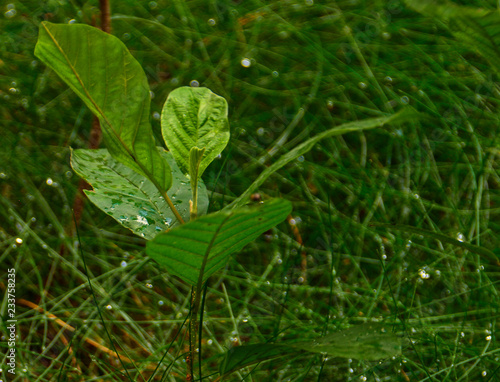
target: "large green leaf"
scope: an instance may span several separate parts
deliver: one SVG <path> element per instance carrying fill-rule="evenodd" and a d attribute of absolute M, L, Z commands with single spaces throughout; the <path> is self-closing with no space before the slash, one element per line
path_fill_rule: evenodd
<path fill-rule="evenodd" d="M 205 149 L 199 168 L 199 176 L 201 176 L 209 164 L 220 154 L 227 144 L 230 134 L 227 116 L 228 109 L 226 100 L 205 88 L 180 87 L 170 93 L 163 107 L 161 119 L 163 137 L 180 168 L 187 174 L 189 170 L 189 158 L 190 150 L 195 146 L 201 149 Z"/>
<path fill-rule="evenodd" d="M 391 327 L 383 324 L 367 323 L 309 341 L 295 342 L 283 342 L 271 344 L 258 344 L 234 347 L 226 353 L 219 367 L 220 375 L 224 376 L 245 367 L 271 359 L 293 355 L 303 351 L 314 353 L 326 354 L 330 356 L 362 360 L 373 361 L 389 358 L 401 354 L 402 340 L 401 336 L 391 332 Z"/>
<path fill-rule="evenodd" d="M 150 103 L 150 93 L 146 76 L 140 65 L 133 57 L 119 39 L 90 26 L 77 24 L 67 25 L 59 25 L 42 21 L 38 41 L 35 50 L 35 55 L 56 72 L 85 103 L 100 121 L 104 139 L 110 153 L 115 159 L 147 177 L 163 192 L 171 187 L 171 171 L 167 162 L 157 150 L 149 121 Z"/>
<path fill-rule="evenodd" d="M 315 353 L 327 354 L 331 356 L 373 361 L 391 357 L 401 353 L 402 345 L 402 337 L 392 332 L 392 326 L 375 323 L 368 323 L 360 325 L 316 339 L 312 341 L 306 341 L 292 344 L 293 347 Z"/>
<path fill-rule="evenodd" d="M 173 227 L 177 226 L 179 223 L 163 197 L 151 181 L 142 175 L 137 173 L 126 166 L 114 160 L 106 149 L 92 150 L 85 150 L 81 149 L 72 151 L 71 162 L 72 168 L 94 188 L 90 191 L 86 190 L 85 192 L 89 199 L 99 208 L 136 234 L 148 240 L 152 239 L 159 233 Z M 192 193 L 189 180 L 178 168 L 171 154 L 160 149 L 161 156 L 171 165 L 173 173 L 173 185 L 167 193 L 184 220 L 190 220 L 189 201 Z M 200 181 L 198 185 L 199 204 L 198 209 L 200 214 L 206 213 L 208 206 L 208 196 L 204 184 Z"/>
<path fill-rule="evenodd" d="M 156 236 L 154 240 L 148 242 L 146 249 L 148 255 L 166 268 L 169 272 L 178 276 L 193 285 L 197 285 L 201 273 L 201 281 L 205 281 L 208 277 L 225 265 L 230 255 L 239 250 L 263 233 L 284 220 L 291 211 L 292 207 L 290 202 L 280 199 L 275 199 L 253 207 L 246 207 L 236 210 L 213 213 L 199 218 L 170 231 Z"/>
<path fill-rule="evenodd" d="M 237 208 L 247 203 L 250 196 L 258 187 L 264 183 L 269 176 L 293 160 L 306 153 L 310 150 L 320 141 L 326 138 L 340 135 L 351 132 L 371 129 L 382 126 L 389 123 L 398 123 L 406 121 L 412 118 L 416 119 L 417 113 L 409 109 L 405 109 L 391 116 L 375 118 L 346 123 L 316 135 L 296 147 L 282 156 L 263 171 L 251 185 L 236 199 L 230 204 L 223 209 L 226 210 Z"/>
<path fill-rule="evenodd" d="M 234 347 L 227 351 L 219 367 L 219 372 L 221 376 L 225 376 L 242 368 L 256 364 L 261 362 L 286 356 L 290 356 L 301 351 L 290 347 L 291 346 L 269 343 L 271 344 L 256 344 Z"/>

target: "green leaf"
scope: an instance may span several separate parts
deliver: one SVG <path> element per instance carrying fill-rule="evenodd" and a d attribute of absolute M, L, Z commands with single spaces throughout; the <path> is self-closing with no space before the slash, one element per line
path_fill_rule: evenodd
<path fill-rule="evenodd" d="M 234 347 L 225 353 L 223 360 L 219 367 L 219 372 L 221 376 L 225 376 L 242 368 L 265 361 L 282 357 L 300 352 L 301 351 L 290 347 L 277 344 L 252 344 L 254 345 L 238 346 Z"/>
<path fill-rule="evenodd" d="M 386 325 L 368 323 L 360 325 L 313 340 L 293 344 L 292 347 L 316 353 L 327 354 L 331 356 L 373 361 L 395 356 L 401 354 L 402 342 L 402 338 L 391 332 L 391 327 Z"/>
<path fill-rule="evenodd" d="M 344 134 L 346 133 L 379 127 L 389 123 L 399 123 L 416 117 L 417 113 L 407 109 L 390 116 L 368 119 L 361 121 L 346 123 L 321 133 L 304 142 L 282 156 L 275 162 L 265 169 L 251 185 L 236 199 L 230 204 L 223 209 L 225 210 L 237 208 L 247 203 L 250 196 L 258 187 L 264 183 L 269 176 L 293 160 L 306 153 L 317 143 L 321 140 L 326 138 Z"/>
<path fill-rule="evenodd" d="M 166 233 L 160 234 L 147 244 L 146 253 L 171 273 L 176 275 L 193 285 L 197 285 L 199 278 L 204 281 L 214 273 L 225 265 L 232 253 L 237 252 L 260 235 L 284 220 L 291 211 L 292 207 L 290 202 L 280 199 L 274 199 L 253 207 L 247 207 L 235 210 L 218 212 L 201 217 Z"/>
<path fill-rule="evenodd" d="M 99 118 L 105 142 L 110 153 L 115 159 L 150 179 L 162 193 L 169 189 L 172 183 L 171 172 L 168 163 L 157 150 L 149 121 L 150 105 L 150 93 L 146 76 L 140 65 L 133 57 L 119 39 L 87 25 L 59 25 L 42 21 L 38 41 L 35 50 L 35 55 L 56 72 L 85 103 L 94 114 Z"/>
<path fill-rule="evenodd" d="M 494 253 L 487 249 L 476 245 L 461 241 L 440 233 L 424 229 L 407 225 L 396 224 L 378 223 L 370 223 L 371 226 L 385 227 L 389 229 L 399 230 L 405 232 L 412 233 L 424 236 L 440 241 L 460 247 L 482 256 L 486 257 L 495 262 L 499 261 L 497 257 Z"/>
<path fill-rule="evenodd" d="M 304 351 L 312 353 L 328 354 L 329 356 L 370 361 L 374 361 L 389 358 L 401 354 L 402 342 L 401 336 L 391 332 L 390 326 L 380 324 L 368 323 L 360 325 L 316 339 L 310 341 L 294 342 L 283 342 L 271 344 L 258 344 L 234 347 L 226 353 L 219 367 L 220 375 L 224 376 L 240 369 L 263 361 L 288 355 L 294 355 Z"/>
<path fill-rule="evenodd" d="M 72 150 L 71 164 L 75 172 L 93 186 L 93 190 L 85 190 L 87 197 L 99 208 L 136 234 L 148 240 L 152 239 L 159 233 L 180 224 L 164 199 L 152 182 L 145 177 L 113 159 L 106 149 L 92 150 L 79 150 Z M 189 200 L 192 196 L 189 181 L 176 165 L 172 155 L 160 148 L 161 156 L 171 165 L 173 172 L 173 185 L 167 193 L 183 218 L 187 220 L 189 216 Z M 199 212 L 204 215 L 208 208 L 208 195 L 204 185 L 201 180 L 198 185 L 199 201 Z"/>
<path fill-rule="evenodd" d="M 228 142 L 230 134 L 227 116 L 228 112 L 227 102 L 224 98 L 212 93 L 208 88 L 179 87 L 170 93 L 164 105 L 161 118 L 162 132 L 165 142 L 182 171 L 187 174 L 189 170 L 189 157 L 191 149 L 195 146 L 205 151 L 199 167 L 199 176 L 201 176 L 210 163 L 222 152 Z"/>

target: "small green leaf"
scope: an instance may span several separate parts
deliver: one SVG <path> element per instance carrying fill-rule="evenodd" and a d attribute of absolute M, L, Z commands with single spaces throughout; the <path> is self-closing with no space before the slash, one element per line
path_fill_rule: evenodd
<path fill-rule="evenodd" d="M 163 197 L 151 181 L 145 177 L 113 159 L 107 150 L 103 149 L 95 150 L 87 150 L 81 149 L 72 151 L 71 164 L 75 172 L 93 186 L 93 190 L 85 192 L 89 199 L 99 208 L 136 234 L 148 240 L 152 239 L 159 233 L 180 224 Z M 183 218 L 187 220 L 189 216 L 189 201 L 191 197 L 191 190 L 189 181 L 176 165 L 172 155 L 160 148 L 160 154 L 170 165 L 173 171 L 173 185 L 167 193 Z M 208 195 L 204 185 L 201 180 L 198 185 L 199 201 L 199 212 L 204 215 L 208 208 Z"/>
<path fill-rule="evenodd" d="M 133 57 L 119 39 L 90 26 L 80 24 L 60 25 L 42 21 L 38 41 L 35 50 L 35 55 L 56 72 L 85 103 L 94 114 L 99 118 L 106 146 L 113 158 L 147 177 L 163 192 L 169 189 L 172 183 L 171 172 L 168 163 L 157 150 L 149 121 L 150 105 L 150 92 L 146 76 L 140 65 Z"/>
<path fill-rule="evenodd" d="M 264 183 L 269 176 L 293 160 L 311 150 L 314 145 L 323 139 L 330 137 L 341 135 L 346 133 L 379 127 L 389 123 L 399 123 L 416 117 L 418 114 L 407 109 L 390 116 L 369 119 L 347 123 L 323 132 L 309 139 L 282 156 L 263 171 L 253 183 L 236 199 L 230 204 L 223 209 L 228 210 L 239 207 L 247 203 L 250 196 L 258 187 Z"/>
<path fill-rule="evenodd" d="M 378 360 L 395 356 L 401 353 L 402 343 L 402 338 L 396 334 L 392 333 L 390 325 L 368 323 L 360 325 L 313 340 L 292 344 L 291 346 L 295 348 L 305 350 L 310 352 L 326 354 L 332 356 L 372 361 Z"/>
<path fill-rule="evenodd" d="M 231 254 L 238 251 L 255 239 L 261 234 L 283 221 L 291 211 L 292 207 L 290 202 L 280 199 L 274 199 L 258 206 L 241 208 L 236 210 L 219 212 L 203 216 L 168 232 L 158 235 L 146 245 L 146 253 L 171 273 L 176 275 L 193 285 L 197 285 L 201 273 L 201 280 L 204 281 L 218 270 L 225 266 Z"/>
<path fill-rule="evenodd" d="M 277 344 L 252 344 L 254 345 L 237 346 L 232 348 L 226 352 L 222 361 L 219 367 L 219 372 L 221 376 L 225 376 L 242 368 L 255 364 L 269 360 L 291 355 L 295 353 L 300 353 L 301 351 L 290 347 Z"/>
<path fill-rule="evenodd" d="M 187 174 L 189 170 L 189 156 L 192 148 L 197 147 L 205 151 L 199 167 L 199 174 L 200 178 L 208 166 L 222 151 L 228 143 L 230 133 L 227 115 L 228 109 L 226 100 L 205 88 L 180 87 L 170 93 L 164 105 L 161 118 L 162 132 L 165 142 L 182 171 Z"/>

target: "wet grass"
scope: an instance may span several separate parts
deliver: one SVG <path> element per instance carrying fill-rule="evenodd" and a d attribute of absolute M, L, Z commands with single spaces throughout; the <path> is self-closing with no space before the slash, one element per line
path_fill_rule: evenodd
<path fill-rule="evenodd" d="M 209 279 L 203 325 L 203 367 L 205 380 L 214 380 L 220 353 L 235 345 L 318 335 L 372 319 L 396 324 L 406 335 L 403 356 L 377 363 L 313 356 L 278 359 L 235 374 L 231 380 L 264 381 L 494 381 L 500 379 L 500 352 L 497 338 L 499 262 L 427 235 L 411 233 L 402 226 L 409 225 L 483 247 L 498 255 L 500 228 L 498 78 L 484 60 L 458 44 L 443 26 L 413 12 L 398 1 L 317 2 L 293 1 L 113 2 L 113 33 L 122 39 L 144 66 L 153 92 L 152 119 L 158 138 L 160 109 L 170 90 L 195 81 L 228 99 L 232 138 L 222 157 L 205 172 L 204 179 L 211 193 L 213 210 L 217 210 L 241 194 L 267 165 L 312 135 L 345 122 L 391 113 L 409 105 L 427 116 L 409 123 L 328 139 L 269 179 L 259 190 L 263 198 L 281 196 L 294 202 L 293 220 L 285 222 L 234 257 L 225 270 Z M 87 147 L 92 117 L 76 96 L 32 56 L 39 22 L 45 19 L 55 22 L 93 22 L 99 10 L 79 1 L 41 4 L 30 1 L 12 3 L 17 14 L 3 16 L 0 43 L 1 148 L 0 153 L 0 288 L 5 289 L 7 269 L 17 268 L 17 375 L 13 380 L 2 363 L 2 380 L 52 381 L 57 380 L 148 380 L 182 381 L 187 370 L 184 360 L 187 347 L 184 331 L 179 331 L 189 311 L 189 286 L 165 273 L 144 255 L 144 243 L 87 202 L 77 238 L 72 231 L 72 209 L 79 180 L 69 167 L 69 147 Z M 127 379 L 111 345 L 125 356 Z M 495 2 L 477 1 L 475 5 L 493 9 Z M 6 318 L 6 298 L 2 298 L 1 313 Z M 98 306 L 87 283 L 90 277 Z M 374 224 L 391 223 L 394 228 Z"/>

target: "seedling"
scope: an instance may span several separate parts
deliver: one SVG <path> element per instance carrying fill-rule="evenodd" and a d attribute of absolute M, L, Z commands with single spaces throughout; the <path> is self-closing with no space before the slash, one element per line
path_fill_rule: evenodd
<path fill-rule="evenodd" d="M 309 150 L 321 139 L 353 131 L 373 128 L 405 118 L 405 113 L 350 123 L 328 130 L 306 141 L 284 155 L 266 169 L 240 197 L 220 211 L 208 214 L 207 190 L 201 178 L 207 167 L 225 149 L 230 137 L 227 101 L 206 88 L 181 87 L 172 91 L 165 102 L 161 118 L 161 128 L 164 142 L 169 151 L 157 146 L 149 123 L 150 93 L 145 72 L 120 40 L 97 29 L 86 25 L 59 25 L 42 22 L 35 54 L 61 77 L 99 119 L 107 149 L 92 150 L 80 149 L 71 151 L 72 168 L 94 188 L 85 194 L 98 207 L 135 234 L 147 240 L 146 253 L 166 270 L 192 286 L 190 329 L 190 368 L 188 378 L 194 379 L 194 362 L 197 344 L 197 321 L 203 287 L 211 276 L 226 265 L 231 255 L 285 219 L 293 209 L 291 203 L 283 199 L 272 199 L 248 208 L 249 196 L 273 173 Z M 220 366 L 221 377 L 248 365 L 300 351 L 371 360 L 389 357 L 401 351 L 399 339 L 382 325 L 370 325 L 356 327 L 340 334 L 308 342 L 252 345 L 229 350 Z"/>

